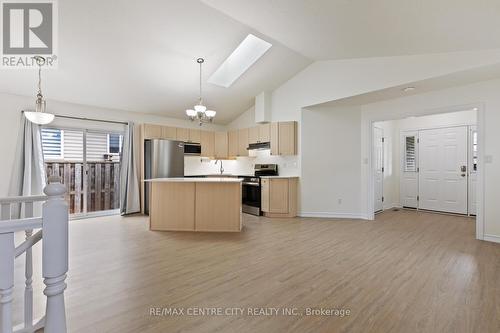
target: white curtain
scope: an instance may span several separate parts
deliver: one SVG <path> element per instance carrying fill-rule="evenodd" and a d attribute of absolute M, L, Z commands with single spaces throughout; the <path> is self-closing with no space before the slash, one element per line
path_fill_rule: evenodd
<path fill-rule="evenodd" d="M 23 113 L 21 116 L 21 123 L 17 141 L 17 146 L 14 164 L 10 182 L 9 192 L 9 196 L 23 196 L 42 195 L 46 182 L 46 177 L 45 173 L 41 137 L 41 130 L 39 125 L 34 124 L 27 119 Z M 41 205 L 34 205 L 34 212 L 35 216 L 41 215 Z M 12 212 L 12 218 L 19 218 L 19 207 Z"/>
<path fill-rule="evenodd" d="M 124 137 L 120 170 L 120 211 L 121 215 L 130 214 L 140 212 L 139 180 L 138 182 L 136 163 L 139 151 L 136 151 L 134 143 L 135 142 L 134 123 L 129 122 L 126 129 Z"/>

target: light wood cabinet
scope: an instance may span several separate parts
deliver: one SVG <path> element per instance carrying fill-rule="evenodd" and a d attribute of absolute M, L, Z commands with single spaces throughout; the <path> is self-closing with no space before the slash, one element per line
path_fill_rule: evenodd
<path fill-rule="evenodd" d="M 201 131 L 198 129 L 189 129 L 189 137 L 188 142 L 196 143 L 200 143 L 201 141 Z"/>
<path fill-rule="evenodd" d="M 228 131 L 228 156 L 231 157 L 235 157 L 239 156 L 238 143 L 238 130 Z"/>
<path fill-rule="evenodd" d="M 262 124 L 258 126 L 259 131 L 259 135 L 258 142 L 270 142 L 270 125 L 269 123 L 267 124 Z"/>
<path fill-rule="evenodd" d="M 238 155 L 241 156 L 248 156 L 248 149 L 247 151 L 249 140 L 249 131 L 246 127 L 245 129 L 239 129 L 238 132 Z"/>
<path fill-rule="evenodd" d="M 279 155 L 296 155 L 297 127 L 295 120 L 288 122 L 278 122 L 278 149 Z"/>
<path fill-rule="evenodd" d="M 162 126 L 158 125 L 150 124 L 145 124 L 144 127 L 144 139 L 161 139 L 162 137 Z"/>
<path fill-rule="evenodd" d="M 279 136 L 278 123 L 275 122 L 270 124 L 270 154 L 273 155 L 279 155 Z"/>
<path fill-rule="evenodd" d="M 167 126 L 163 126 L 162 129 L 162 136 L 161 134 L 162 139 L 175 140 L 177 139 L 176 128 L 174 127 Z"/>
<path fill-rule="evenodd" d="M 260 127 L 257 126 L 249 128 L 249 133 L 248 138 L 249 144 L 253 144 L 258 143 L 259 139 L 259 128 Z"/>
<path fill-rule="evenodd" d="M 228 156 L 228 137 L 227 132 L 215 132 L 215 157 L 221 159 L 227 158 Z"/>
<path fill-rule="evenodd" d="M 204 131 L 203 129 L 200 133 L 201 155 L 201 156 L 208 157 L 214 157 L 215 155 L 215 133 L 210 131 Z"/>
<path fill-rule="evenodd" d="M 278 178 L 261 178 L 261 208 L 265 216 L 270 217 L 295 217 L 297 213 L 297 178 Z"/>
<path fill-rule="evenodd" d="M 176 133 L 176 139 L 180 141 L 187 142 L 189 141 L 189 129 L 183 128 L 177 128 Z"/>

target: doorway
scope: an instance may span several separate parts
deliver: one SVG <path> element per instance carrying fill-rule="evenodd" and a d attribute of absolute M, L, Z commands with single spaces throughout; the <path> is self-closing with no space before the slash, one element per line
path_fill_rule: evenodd
<path fill-rule="evenodd" d="M 384 178 L 384 132 L 382 128 L 378 127 L 374 127 L 373 130 L 373 156 L 374 178 L 374 212 L 376 213 L 380 212 L 385 208 L 383 207 L 384 203 L 383 184 Z"/>
<path fill-rule="evenodd" d="M 82 218 L 119 213 L 119 205 L 120 167 L 123 142 L 123 132 L 107 131 L 91 129 L 81 129 L 61 127 L 42 127 L 42 144 L 46 174 L 59 176 L 66 189 L 65 199 L 68 203 L 70 213 L 73 218 Z"/>

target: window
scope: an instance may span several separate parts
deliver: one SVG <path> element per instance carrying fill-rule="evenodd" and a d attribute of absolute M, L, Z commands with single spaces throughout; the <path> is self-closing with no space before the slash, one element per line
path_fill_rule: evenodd
<path fill-rule="evenodd" d="M 108 153 L 111 154 L 120 154 L 122 150 L 123 138 L 123 136 L 118 134 L 108 134 Z"/>
<path fill-rule="evenodd" d="M 405 164 L 404 168 L 405 172 L 415 172 L 417 171 L 416 160 L 416 137 L 414 136 L 405 136 Z"/>
<path fill-rule="evenodd" d="M 43 151 L 44 159 L 48 160 L 53 159 L 63 159 L 63 131 L 59 129 L 49 128 L 42 128 L 41 132 L 42 140 L 42 147 Z"/>

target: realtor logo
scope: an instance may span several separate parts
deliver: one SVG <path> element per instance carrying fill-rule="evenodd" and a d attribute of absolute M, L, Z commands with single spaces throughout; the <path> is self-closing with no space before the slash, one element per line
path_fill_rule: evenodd
<path fill-rule="evenodd" d="M 56 37 L 57 19 L 57 10 L 55 0 L 35 1 L 6 0 L 1 2 L 2 27 L 2 68 L 23 68 L 36 66 L 36 62 L 31 58 L 36 55 L 43 55 L 47 60 L 47 66 L 54 67 L 57 57 L 55 54 L 57 43 Z"/>

